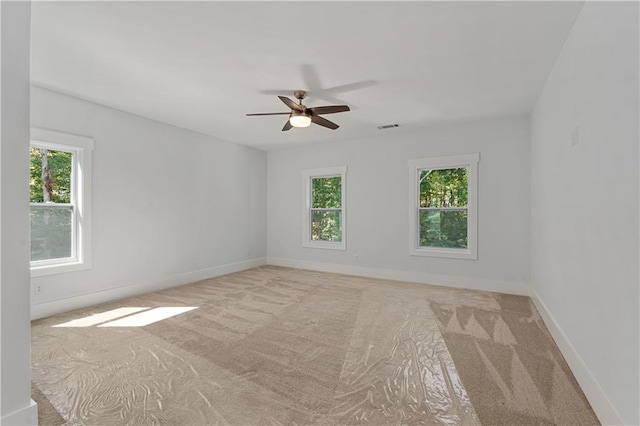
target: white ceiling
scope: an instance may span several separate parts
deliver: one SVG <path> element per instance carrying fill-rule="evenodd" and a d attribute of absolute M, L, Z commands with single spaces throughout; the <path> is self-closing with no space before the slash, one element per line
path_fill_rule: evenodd
<path fill-rule="evenodd" d="M 400 131 L 455 121 L 525 114 L 531 111 L 582 2 L 129 2 L 32 2 L 32 80 L 34 84 L 227 140 L 267 150 L 290 146 L 380 135 L 377 126 L 398 123 Z M 275 95 L 293 96 L 293 89 L 309 90 L 305 105 L 349 104 L 353 111 L 325 116 L 342 127 L 334 131 L 317 126 L 281 132 L 286 116 L 246 117 L 246 113 L 288 111 Z"/>

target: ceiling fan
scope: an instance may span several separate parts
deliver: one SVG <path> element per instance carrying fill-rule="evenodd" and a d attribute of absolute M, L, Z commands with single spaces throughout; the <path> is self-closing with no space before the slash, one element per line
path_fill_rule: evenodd
<path fill-rule="evenodd" d="M 289 112 L 261 113 L 245 114 L 249 116 L 280 115 L 289 115 L 289 118 L 282 129 L 282 131 L 287 131 L 294 127 L 308 127 L 312 122 L 318 125 L 334 130 L 338 128 L 338 125 L 320 116 L 320 114 L 327 114 L 351 111 L 348 105 L 341 105 L 321 106 L 309 108 L 302 104 L 302 100 L 306 97 L 307 92 L 303 90 L 296 90 L 293 95 L 299 100 L 298 104 L 289 98 L 282 96 L 277 97 L 292 110 Z"/>

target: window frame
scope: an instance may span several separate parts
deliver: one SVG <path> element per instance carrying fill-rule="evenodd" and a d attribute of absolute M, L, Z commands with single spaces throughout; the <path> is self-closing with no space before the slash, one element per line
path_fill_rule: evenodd
<path fill-rule="evenodd" d="M 409 201 L 410 245 L 410 255 L 473 260 L 477 260 L 478 196 L 478 174 L 479 152 L 466 154 L 409 160 Z M 468 172 L 467 233 L 467 249 L 456 248 L 428 247 L 419 246 L 420 238 L 420 227 L 419 216 L 420 212 L 419 197 L 419 185 L 420 171 L 427 169 L 432 170 L 451 169 L 456 168 L 467 168 Z"/>
<path fill-rule="evenodd" d="M 303 200 L 303 215 L 302 246 L 308 248 L 316 248 L 338 250 L 346 250 L 346 182 L 347 166 L 338 166 L 336 167 L 331 167 L 311 169 L 306 169 L 302 171 Z M 341 242 L 321 241 L 315 241 L 311 239 L 312 234 L 311 231 L 311 215 L 314 210 L 312 207 L 312 178 L 326 178 L 329 177 L 341 177 L 341 209 L 332 209 L 341 211 Z"/>
<path fill-rule="evenodd" d="M 91 269 L 91 187 L 92 165 L 92 152 L 95 144 L 92 138 L 74 135 L 48 130 L 31 128 L 30 145 L 58 151 L 63 151 L 72 153 L 71 199 L 69 204 L 51 203 L 30 203 L 30 207 L 42 205 L 50 207 L 56 207 L 65 208 L 70 205 L 72 206 L 72 256 L 68 258 L 49 259 L 30 262 L 31 277 L 36 277 L 82 270 Z"/>

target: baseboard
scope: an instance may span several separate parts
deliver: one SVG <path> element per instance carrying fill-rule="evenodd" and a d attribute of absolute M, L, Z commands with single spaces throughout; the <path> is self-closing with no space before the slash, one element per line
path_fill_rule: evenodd
<path fill-rule="evenodd" d="M 0 424 L 4 426 L 38 426 L 38 413 L 36 401 L 30 400 L 30 405 L 10 414 L 9 414 L 1 418 Z"/>
<path fill-rule="evenodd" d="M 373 278 L 404 281 L 486 291 L 529 296 L 528 286 L 524 283 L 516 281 L 496 280 L 487 279 L 435 274 L 419 272 L 366 267 L 351 265 L 326 263 L 284 258 L 267 257 L 267 264 L 271 265 L 297 268 L 310 270 L 368 277 Z"/>
<path fill-rule="evenodd" d="M 98 304 L 165 289 L 206 279 L 257 267 L 266 264 L 266 258 L 262 257 L 244 261 L 168 276 L 158 280 L 150 282 L 127 285 L 86 294 L 32 305 L 31 310 L 31 319 L 33 320 Z"/>
<path fill-rule="evenodd" d="M 557 322 L 535 290 L 531 288 L 530 295 L 532 300 L 569 366 L 579 384 L 597 416 L 603 425 L 622 425 L 624 422 L 580 355 L 576 350 L 570 340 Z"/>

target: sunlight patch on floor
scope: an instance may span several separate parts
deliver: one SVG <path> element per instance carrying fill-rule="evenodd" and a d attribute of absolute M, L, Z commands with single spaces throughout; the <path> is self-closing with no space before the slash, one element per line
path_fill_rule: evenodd
<path fill-rule="evenodd" d="M 143 312 L 103 324 L 99 325 L 99 327 L 139 327 L 148 325 L 195 309 L 198 307 L 161 307 Z"/>
<path fill-rule="evenodd" d="M 99 324 L 139 312 L 149 309 L 149 307 L 123 307 L 100 313 L 77 319 L 53 326 L 54 327 L 87 327 Z"/>
<path fill-rule="evenodd" d="M 148 325 L 198 308 L 196 307 L 160 307 L 152 309 L 149 307 L 122 307 L 81 318 L 52 326 L 55 327 L 89 327 L 97 325 L 99 327 L 139 327 Z"/>

